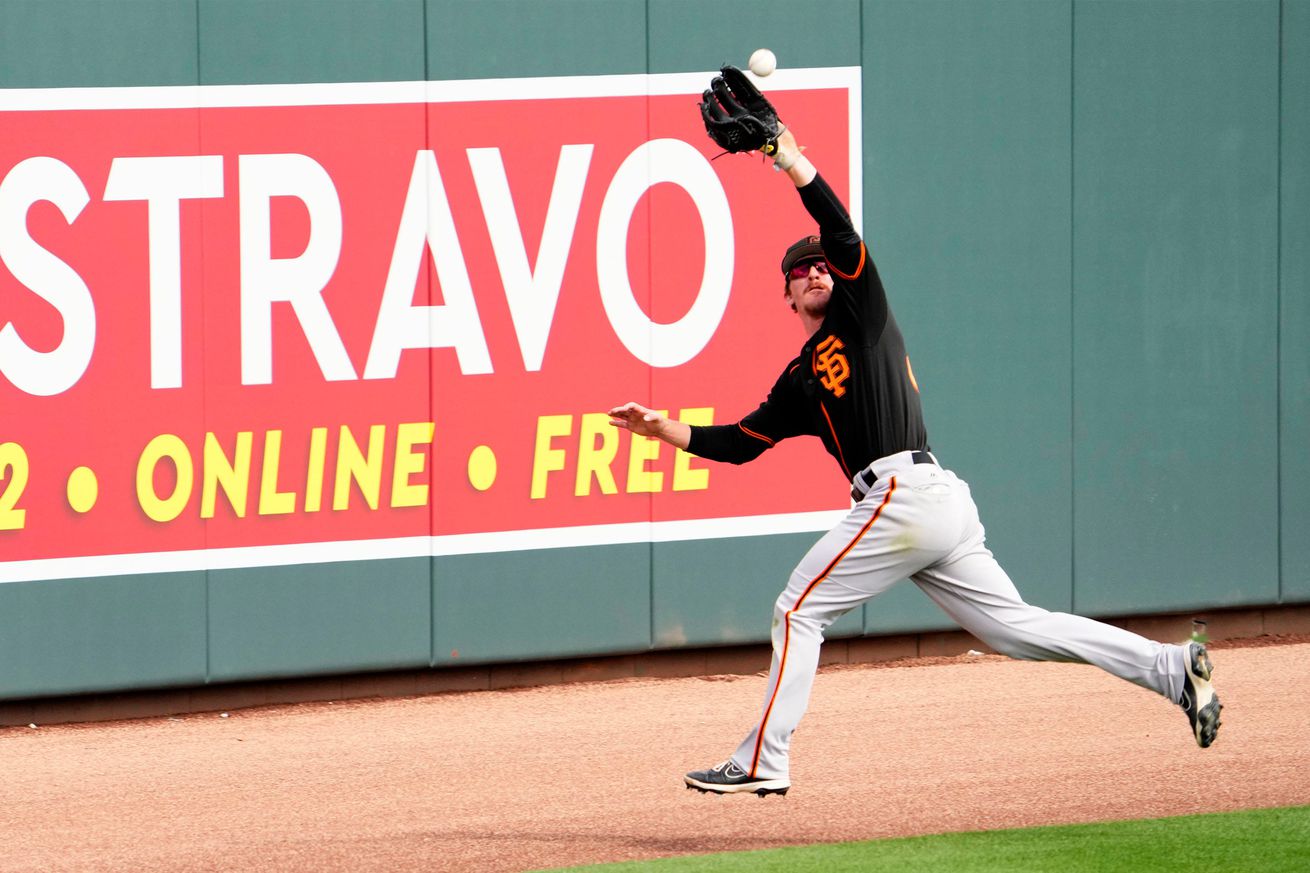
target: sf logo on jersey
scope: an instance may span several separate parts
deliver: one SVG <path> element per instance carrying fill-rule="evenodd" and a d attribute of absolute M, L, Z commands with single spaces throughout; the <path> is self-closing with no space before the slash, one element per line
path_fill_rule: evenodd
<path fill-rule="evenodd" d="M 845 346 L 835 335 L 830 335 L 816 347 L 815 372 L 820 375 L 823 386 L 837 397 L 841 397 L 847 392 L 843 385 L 850 375 L 850 369 L 847 357 L 841 353 Z"/>

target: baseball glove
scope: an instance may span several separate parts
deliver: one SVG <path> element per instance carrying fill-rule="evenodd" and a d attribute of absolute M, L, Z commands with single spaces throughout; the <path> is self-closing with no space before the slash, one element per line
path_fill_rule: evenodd
<path fill-rule="evenodd" d="M 725 152 L 734 153 L 761 150 L 768 156 L 777 151 L 777 139 L 784 129 L 773 106 L 737 67 L 726 65 L 712 81 L 710 89 L 704 91 L 700 109 L 707 133 Z"/>

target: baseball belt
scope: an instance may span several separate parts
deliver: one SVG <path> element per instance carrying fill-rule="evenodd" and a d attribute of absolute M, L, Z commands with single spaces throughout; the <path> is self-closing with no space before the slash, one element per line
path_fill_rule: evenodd
<path fill-rule="evenodd" d="M 857 503 L 866 496 L 878 479 L 870 465 L 856 473 L 852 480 L 851 499 Z M 935 458 L 928 451 L 914 451 L 911 455 L 912 463 L 917 464 L 936 464 Z"/>

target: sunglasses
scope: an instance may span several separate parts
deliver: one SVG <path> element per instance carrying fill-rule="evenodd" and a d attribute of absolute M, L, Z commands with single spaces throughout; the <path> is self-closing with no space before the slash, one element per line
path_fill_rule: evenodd
<path fill-rule="evenodd" d="M 816 260 L 795 265 L 787 272 L 788 280 L 802 279 L 808 277 L 811 267 L 816 268 L 821 276 L 829 273 L 829 268 L 826 261 Z"/>

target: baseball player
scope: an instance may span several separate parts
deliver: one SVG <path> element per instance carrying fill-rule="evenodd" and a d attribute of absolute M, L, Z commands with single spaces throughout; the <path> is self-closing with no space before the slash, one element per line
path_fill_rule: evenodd
<path fill-rule="evenodd" d="M 631 402 L 610 410 L 611 425 L 662 440 L 704 458 L 740 464 L 754 459 L 781 440 L 802 435 L 817 436 L 851 485 L 854 508 L 801 559 L 775 604 L 772 633 L 773 657 L 761 713 L 732 756 L 714 767 L 685 774 L 686 787 L 714 793 L 785 794 L 789 788 L 789 743 L 808 703 L 825 629 L 837 618 L 908 577 L 957 623 L 1000 653 L 1021 659 L 1088 663 L 1167 697 L 1184 708 L 1197 744 L 1208 748 L 1219 729 L 1221 705 L 1210 682 L 1212 665 L 1204 644 L 1167 645 L 1084 617 L 1052 612 L 1027 604 L 985 545 L 984 530 L 967 484 L 939 463 L 929 446 L 919 396 L 905 344 L 871 257 L 843 206 L 764 97 L 739 70 L 726 65 L 703 94 L 702 115 L 709 135 L 728 152 L 762 151 L 793 183 L 820 233 L 797 241 L 783 255 L 784 298 L 808 336 L 798 355 L 785 366 L 764 402 L 734 425 L 692 426 Z"/>

